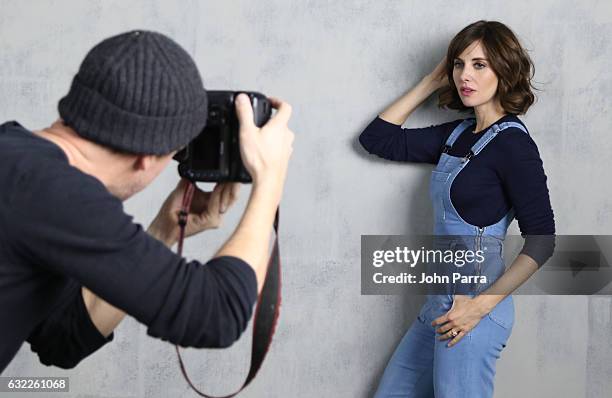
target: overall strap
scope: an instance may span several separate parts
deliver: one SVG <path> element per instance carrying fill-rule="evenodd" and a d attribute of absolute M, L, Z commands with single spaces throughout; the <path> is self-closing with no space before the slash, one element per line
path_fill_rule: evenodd
<path fill-rule="evenodd" d="M 528 134 L 527 130 L 525 128 L 522 124 L 515 122 L 505 122 L 503 123 L 494 125 L 490 128 L 487 131 L 474 145 L 471 150 L 469 155 L 474 156 L 478 154 L 497 134 L 504 130 L 508 128 L 514 127 L 519 129 Z"/>
<path fill-rule="evenodd" d="M 474 118 L 464 119 L 459 125 L 457 125 L 448 138 L 445 144 L 443 151 L 445 154 L 450 149 L 456 140 L 461 134 L 465 130 L 476 122 Z"/>

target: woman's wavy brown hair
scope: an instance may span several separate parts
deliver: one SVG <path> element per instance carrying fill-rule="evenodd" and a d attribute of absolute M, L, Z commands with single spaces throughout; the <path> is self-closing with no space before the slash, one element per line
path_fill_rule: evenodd
<path fill-rule="evenodd" d="M 446 68 L 449 84 L 440 90 L 438 106 L 463 111 L 473 111 L 473 108 L 464 106 L 458 94 L 453 78 L 454 60 L 469 46 L 476 41 L 480 41 L 491 66 L 499 81 L 497 91 L 497 95 L 504 110 L 512 114 L 525 114 L 536 98 L 532 91 L 533 86 L 531 82 L 535 72 L 533 63 L 513 32 L 501 22 L 480 20 L 467 26 L 454 37 L 448 46 Z"/>

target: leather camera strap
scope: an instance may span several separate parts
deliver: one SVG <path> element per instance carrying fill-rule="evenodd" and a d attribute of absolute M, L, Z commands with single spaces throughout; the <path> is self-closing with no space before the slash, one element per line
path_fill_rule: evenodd
<path fill-rule="evenodd" d="M 253 328 L 250 369 L 244 383 L 236 392 L 222 396 L 211 396 L 200 391 L 194 384 L 188 376 L 184 362 L 180 355 L 179 346 L 175 346 L 181 370 L 189 386 L 199 395 L 206 398 L 228 398 L 233 397 L 246 388 L 255 377 L 262 364 L 269 349 L 276 327 L 280 311 L 281 297 L 281 268 L 278 237 L 279 215 L 279 210 L 277 207 L 274 223 L 275 240 L 271 255 L 268 263 L 266 276 L 262 290 L 258 298 L 253 323 Z M 181 210 L 179 214 L 179 224 L 180 230 L 177 253 L 182 256 L 183 243 L 189 210 L 195 189 L 195 184 L 191 181 L 186 188 L 183 198 Z"/>

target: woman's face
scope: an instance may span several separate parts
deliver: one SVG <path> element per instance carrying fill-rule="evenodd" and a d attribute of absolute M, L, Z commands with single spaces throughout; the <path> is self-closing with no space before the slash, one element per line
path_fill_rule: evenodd
<path fill-rule="evenodd" d="M 458 57 L 453 60 L 453 79 L 459 95 L 463 103 L 466 107 L 475 107 L 486 104 L 495 99 L 498 83 L 498 79 L 486 57 L 484 50 L 479 41 L 475 41 L 464 50 Z"/>

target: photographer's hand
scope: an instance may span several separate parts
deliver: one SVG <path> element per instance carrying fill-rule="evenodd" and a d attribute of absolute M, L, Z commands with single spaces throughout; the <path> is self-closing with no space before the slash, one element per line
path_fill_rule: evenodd
<path fill-rule="evenodd" d="M 291 115 L 291 105 L 274 98 L 269 98 L 272 105 L 278 112 L 261 128 L 256 127 L 253 121 L 253 110 L 246 95 L 239 95 L 236 104 L 240 126 L 241 157 L 246 168 L 252 177 L 254 186 L 271 183 L 281 191 L 285 180 L 289 160 L 292 153 L 292 146 L 295 134 L 288 128 L 288 122 Z"/>
<path fill-rule="evenodd" d="M 275 213 L 281 198 L 289 160 L 293 150 L 294 133 L 287 126 L 291 113 L 291 105 L 270 97 L 271 104 L 278 112 L 261 128 L 255 127 L 251 103 L 246 95 L 240 94 L 236 100 L 236 108 L 240 124 L 240 139 L 242 160 L 253 180 L 253 184 L 248 204 L 239 225 L 231 237 L 215 256 L 233 256 L 241 259 L 253 267 L 257 277 L 259 291 L 261 290 L 267 269 L 269 240 Z"/>
<path fill-rule="evenodd" d="M 233 183 L 224 183 L 216 185 L 212 192 L 205 192 L 196 187 L 191 205 L 185 230 L 185 237 L 189 237 L 208 229 L 218 228 L 221 224 L 223 213 L 236 201 L 239 188 L 239 184 Z M 176 187 L 165 201 L 157 215 L 147 230 L 149 234 L 171 247 L 177 242 L 179 234 L 178 219 L 183 197 L 188 181 L 181 179 Z"/>

